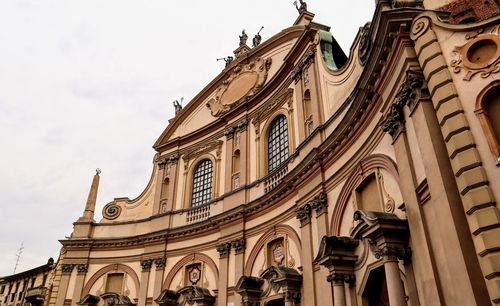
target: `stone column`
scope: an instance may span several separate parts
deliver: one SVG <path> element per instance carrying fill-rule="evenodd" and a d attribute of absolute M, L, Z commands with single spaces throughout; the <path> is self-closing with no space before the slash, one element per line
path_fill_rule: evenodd
<path fill-rule="evenodd" d="M 327 280 L 333 284 L 333 294 L 334 306 L 346 306 L 345 288 L 344 285 L 345 279 L 345 275 L 337 273 L 334 273 L 328 277 Z"/>
<path fill-rule="evenodd" d="M 320 244 L 318 255 L 316 257 L 315 261 L 328 269 L 330 273 L 326 279 L 329 282 L 333 283 L 333 294 L 334 306 L 346 306 L 346 292 L 344 283 L 348 283 L 351 288 L 355 282 L 355 278 L 353 273 L 355 264 L 358 258 L 354 253 L 359 243 L 358 241 L 350 237 L 324 236 L 323 237 Z"/>
<path fill-rule="evenodd" d="M 165 257 L 160 257 L 153 260 L 156 267 L 155 275 L 154 279 L 153 298 L 156 299 L 160 296 L 162 290 L 164 273 L 166 261 Z"/>
<path fill-rule="evenodd" d="M 235 240 L 231 242 L 231 246 L 233 250 L 234 248 L 235 254 L 235 279 L 239 279 L 243 276 L 244 270 L 244 265 L 245 261 L 244 254 L 246 245 L 246 241 L 245 238 L 240 238 L 242 239 Z M 236 306 L 241 306 L 241 300 L 239 299 L 235 299 L 234 304 Z"/>
<path fill-rule="evenodd" d="M 384 267 L 386 278 L 389 300 L 391 306 L 405 306 L 407 305 L 405 297 L 405 293 L 402 281 L 399 270 L 398 260 L 396 256 L 388 254 L 384 256 Z"/>
<path fill-rule="evenodd" d="M 81 299 L 81 295 L 83 288 L 86 274 L 88 270 L 88 265 L 86 264 L 79 264 L 77 265 L 76 266 L 77 274 L 72 299 L 73 303 L 78 303 Z"/>
<path fill-rule="evenodd" d="M 500 303 L 500 266 L 497 264 L 500 260 L 500 215 L 493 195 L 478 151 L 466 117 L 460 99 L 437 36 L 433 26 L 440 23 L 435 13 L 424 13 L 414 19 L 411 31 L 411 38 L 415 44 L 415 50 L 432 98 L 432 102 L 446 146 L 448 158 L 453 169 L 454 179 L 458 187 L 464 212 L 469 224 L 469 234 L 474 240 L 474 246 L 491 301 L 495 303 Z M 483 284 L 478 282 L 471 282 L 477 304 L 484 304 L 484 298 L 486 294 Z"/>
<path fill-rule="evenodd" d="M 152 259 L 144 259 L 140 261 L 140 264 L 142 268 L 141 276 L 140 287 L 138 298 L 138 306 L 145 306 L 147 297 L 148 289 L 149 277 L 151 268 L 153 261 Z"/>
<path fill-rule="evenodd" d="M 59 288 L 56 301 L 55 306 L 63 306 L 65 301 L 68 287 L 71 276 L 74 266 L 73 264 L 62 264 L 61 267 L 62 274 Z"/>
<path fill-rule="evenodd" d="M 219 273 L 218 294 L 217 301 L 219 306 L 227 306 L 227 296 L 228 274 L 229 256 L 231 247 L 231 243 L 227 242 L 228 243 L 223 243 L 217 246 L 216 248 L 219 253 L 220 257 L 219 262 Z"/>
<path fill-rule="evenodd" d="M 305 204 L 305 205 L 296 210 L 296 216 L 299 220 L 301 224 L 302 255 L 301 257 L 302 261 L 303 273 L 303 295 L 307 298 L 308 306 L 315 306 L 316 304 L 314 288 L 315 288 L 314 281 L 314 274 L 312 260 L 313 262 L 312 249 L 311 219 L 312 211 L 311 204 Z"/>

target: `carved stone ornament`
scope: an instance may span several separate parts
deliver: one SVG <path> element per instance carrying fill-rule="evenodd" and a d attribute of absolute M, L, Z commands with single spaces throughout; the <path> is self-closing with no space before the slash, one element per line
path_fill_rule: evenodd
<path fill-rule="evenodd" d="M 108 220 L 112 220 L 117 219 L 121 212 L 121 207 L 115 203 L 114 202 L 110 202 L 112 203 L 109 203 L 104 207 L 102 212 L 103 218 L 107 219 Z"/>
<path fill-rule="evenodd" d="M 154 262 L 156 266 L 156 270 L 163 269 L 165 268 L 166 260 L 164 257 L 160 257 L 155 259 L 154 258 Z"/>
<path fill-rule="evenodd" d="M 480 35 L 470 41 L 463 46 L 454 48 L 452 54 L 454 58 L 450 63 L 454 73 L 460 73 L 464 70 L 463 80 L 470 81 L 475 75 L 479 74 L 481 78 L 487 78 L 494 74 L 500 72 L 500 36 L 497 34 L 487 34 L 485 35 Z"/>
<path fill-rule="evenodd" d="M 406 104 L 411 107 L 422 97 L 428 96 L 428 91 L 427 86 L 423 77 L 420 73 L 409 70 L 407 71 L 405 79 L 396 95 L 396 100 L 391 106 L 389 112 L 384 117 L 381 124 L 383 131 L 388 133 L 393 137 L 397 136 L 398 133 L 404 129 L 405 118 L 404 117 L 403 109 Z"/>
<path fill-rule="evenodd" d="M 231 246 L 235 251 L 236 254 L 240 254 L 240 253 L 244 252 L 245 248 L 245 243 L 246 245 L 245 238 L 240 238 L 242 239 L 235 240 L 231 242 Z"/>
<path fill-rule="evenodd" d="M 328 205 L 327 194 L 324 192 L 320 192 L 311 202 L 311 206 L 315 211 L 317 216 L 318 216 L 326 212 L 328 207 Z"/>
<path fill-rule="evenodd" d="M 221 151 L 223 142 L 222 140 L 213 140 L 215 141 L 205 142 L 194 148 L 190 150 L 186 153 L 183 155 L 184 165 L 185 170 L 187 171 L 189 165 L 189 161 L 194 159 L 202 155 L 212 151 L 215 150 L 217 155 L 219 155 Z"/>
<path fill-rule="evenodd" d="M 84 264 L 80 264 L 76 265 L 77 272 L 80 273 L 86 273 L 88 270 L 88 265 Z"/>
<path fill-rule="evenodd" d="M 163 306 L 178 306 L 178 300 L 180 296 L 181 295 L 177 292 L 172 290 L 164 289 L 160 294 L 160 295 L 155 301 L 158 305 Z"/>
<path fill-rule="evenodd" d="M 201 277 L 201 271 L 199 267 L 197 266 L 193 266 L 188 272 L 188 276 L 189 282 L 193 285 L 195 285 L 200 281 Z"/>
<path fill-rule="evenodd" d="M 208 289 L 195 286 L 188 286 L 179 290 L 178 293 L 184 297 L 184 301 L 189 305 L 195 304 L 199 306 L 210 306 L 214 304 L 216 297 L 211 295 Z M 186 304 L 181 304 L 184 305 Z"/>
<path fill-rule="evenodd" d="M 310 48 L 299 62 L 294 68 L 292 71 L 291 76 L 293 80 L 297 83 L 303 75 L 304 70 L 309 67 L 310 64 L 314 62 L 316 51 L 315 47 L 314 46 Z"/>
<path fill-rule="evenodd" d="M 72 272 L 75 265 L 71 264 L 63 264 L 62 263 L 61 268 L 62 273 L 66 273 L 64 274 L 70 273 Z"/>
<path fill-rule="evenodd" d="M 310 223 L 311 219 L 312 211 L 311 205 L 309 204 L 305 204 L 304 206 L 297 209 L 296 213 L 296 217 L 300 222 L 302 227 Z"/>
<path fill-rule="evenodd" d="M 358 57 L 361 65 L 363 66 L 365 65 L 367 61 L 372 48 L 372 43 L 370 35 L 370 23 L 366 23 L 361 32 L 361 37 L 359 45 L 358 53 Z"/>
<path fill-rule="evenodd" d="M 350 288 L 351 287 L 355 284 L 355 275 L 351 273 L 339 273 L 335 272 L 330 274 L 327 277 L 327 281 L 333 283 L 337 285 L 343 285 L 344 282 L 348 284 Z"/>
<path fill-rule="evenodd" d="M 107 306 L 118 306 L 135 305 L 130 299 L 130 298 L 124 295 L 116 293 L 105 293 L 100 296 L 104 301 L 104 305 Z"/>
<path fill-rule="evenodd" d="M 142 268 L 143 271 L 150 271 L 153 261 L 153 259 L 142 259 L 144 260 L 140 260 L 140 264 Z"/>
<path fill-rule="evenodd" d="M 213 116 L 219 116 L 252 97 L 261 89 L 265 82 L 272 62 L 271 58 L 265 59 L 259 57 L 253 61 L 247 64 L 241 64 L 233 68 L 231 74 L 223 81 L 221 86 L 216 90 L 215 95 L 206 105 L 210 109 Z"/>
<path fill-rule="evenodd" d="M 220 257 L 221 258 L 225 258 L 229 256 L 230 251 L 231 247 L 231 243 L 222 243 L 224 244 L 217 245 L 216 248 L 219 253 Z"/>

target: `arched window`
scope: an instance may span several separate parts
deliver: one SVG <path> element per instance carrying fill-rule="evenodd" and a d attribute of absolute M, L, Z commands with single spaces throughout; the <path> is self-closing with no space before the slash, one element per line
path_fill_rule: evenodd
<path fill-rule="evenodd" d="M 198 206 L 210 202 L 212 195 L 213 169 L 213 164 L 211 160 L 205 159 L 199 163 L 194 172 L 193 177 L 193 182 L 191 202 L 191 206 Z"/>
<path fill-rule="evenodd" d="M 284 115 L 280 115 L 275 119 L 270 128 L 268 136 L 268 172 L 270 172 L 277 168 L 278 166 L 288 158 L 288 135 L 287 120 Z"/>
<path fill-rule="evenodd" d="M 475 112 L 478 116 L 482 127 L 491 150 L 496 159 L 498 165 L 500 162 L 500 81 L 496 81 L 488 87 L 479 95 Z"/>

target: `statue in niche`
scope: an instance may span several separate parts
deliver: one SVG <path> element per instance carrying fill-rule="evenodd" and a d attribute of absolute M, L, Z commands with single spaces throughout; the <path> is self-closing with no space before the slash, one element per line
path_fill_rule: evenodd
<path fill-rule="evenodd" d="M 175 100 L 173 103 L 173 104 L 175 111 L 175 116 L 177 116 L 177 114 L 181 111 L 183 107 L 182 106 L 182 102 L 184 98 L 181 98 L 181 100 L 180 104 L 178 100 Z"/>
<path fill-rule="evenodd" d="M 240 41 L 239 45 L 240 47 L 245 46 L 248 38 L 248 35 L 246 34 L 244 28 L 242 31 L 242 35 L 239 36 Z"/>
<path fill-rule="evenodd" d="M 300 5 L 299 7 L 297 1 L 294 1 L 295 6 L 299 13 L 303 13 L 303 12 L 307 11 L 307 3 L 305 1 L 301 0 L 299 0 L 300 4 Z"/>
<path fill-rule="evenodd" d="M 264 27 L 262 26 L 260 30 L 258 32 L 254 37 L 252 43 L 253 41 L 253 47 L 258 47 L 256 46 L 260 45 L 262 37 L 261 37 L 260 33 L 261 31 Z"/>

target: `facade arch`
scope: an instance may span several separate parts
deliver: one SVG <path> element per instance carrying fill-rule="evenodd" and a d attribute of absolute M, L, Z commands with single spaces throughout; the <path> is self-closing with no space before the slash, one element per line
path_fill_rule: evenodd
<path fill-rule="evenodd" d="M 219 276 L 219 271 L 217 266 L 213 260 L 208 256 L 202 253 L 194 253 L 184 257 L 177 262 L 170 270 L 162 286 L 162 290 L 169 288 L 175 276 L 185 265 L 194 261 L 199 261 L 205 263 L 213 272 L 215 276 L 216 282 L 218 284 Z"/>
<path fill-rule="evenodd" d="M 296 245 L 300 253 L 302 249 L 301 240 L 299 236 L 295 230 L 291 226 L 287 225 L 277 225 L 265 232 L 257 241 L 249 254 L 248 259 L 245 265 L 244 271 L 244 275 L 251 275 L 254 264 L 257 257 L 266 243 L 270 241 L 274 237 L 278 235 L 285 235 L 293 241 Z"/>
<path fill-rule="evenodd" d="M 135 271 L 130 267 L 126 265 L 122 264 L 112 264 L 102 268 L 92 275 L 85 285 L 81 296 L 85 296 L 85 295 L 89 294 L 92 287 L 96 282 L 101 277 L 109 272 L 120 271 L 125 273 L 132 278 L 133 283 L 134 283 L 136 295 L 139 291 L 140 285 L 139 279 Z"/>
<path fill-rule="evenodd" d="M 346 181 L 341 190 L 332 214 L 330 229 L 330 235 L 340 235 L 340 228 L 343 215 L 353 190 L 365 179 L 366 175 L 378 168 L 384 169 L 392 175 L 399 185 L 400 181 L 396 163 L 389 156 L 382 154 L 375 154 L 365 157 L 347 177 Z"/>

